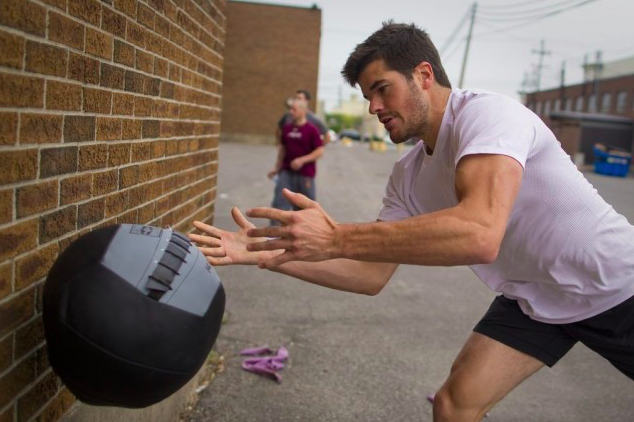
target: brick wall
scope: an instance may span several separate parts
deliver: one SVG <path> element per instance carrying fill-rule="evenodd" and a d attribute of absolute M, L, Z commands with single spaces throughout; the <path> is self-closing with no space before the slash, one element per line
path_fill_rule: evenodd
<path fill-rule="evenodd" d="M 223 83 L 222 140 L 235 141 L 275 142 L 274 135 L 277 122 L 286 110 L 284 104 L 287 98 L 298 89 L 308 89 L 316 98 L 321 30 L 321 10 L 317 8 L 293 7 L 237 1 L 227 1 L 227 32 Z M 315 97 L 310 108 L 315 111 Z"/>
<path fill-rule="evenodd" d="M 0 422 L 58 420 L 75 401 L 49 367 L 41 317 L 41 296 L 44 278 L 57 255 L 78 236 L 106 224 L 133 223 L 169 226 L 187 232 L 193 219 L 211 220 L 215 195 L 226 0 L 0 0 Z"/>

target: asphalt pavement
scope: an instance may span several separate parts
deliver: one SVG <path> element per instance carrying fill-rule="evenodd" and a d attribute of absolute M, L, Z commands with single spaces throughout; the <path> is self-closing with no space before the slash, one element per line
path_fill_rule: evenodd
<path fill-rule="evenodd" d="M 495 295 L 466 267 L 429 267 L 401 266 L 381 294 L 371 297 L 330 290 L 251 266 L 216 267 L 226 290 L 228 318 L 214 347 L 224 358 L 224 369 L 200 395 L 198 403 L 186 417 L 187 422 L 360 421 L 367 422 L 432 421 L 432 408 L 425 398 L 442 384 L 455 357 L 475 324 L 484 313 Z M 491 411 L 487 421 L 524 422 L 567 421 L 634 421 L 634 383 L 582 345 L 577 345 L 553 369 L 545 368 L 519 386 Z M 334 219 L 341 222 L 372 221 L 376 219 L 387 178 L 399 153 L 393 146 L 385 152 L 370 151 L 367 144 L 355 143 L 350 147 L 336 143 L 329 145 L 323 158 L 318 162 L 317 199 Z M 233 205 L 243 209 L 270 205 L 274 185 L 266 176 L 275 159 L 275 146 L 221 143 L 215 218 L 215 225 L 226 230 L 234 227 L 229 211 Z M 281 383 L 241 370 L 240 349 L 264 345 L 276 349 L 282 345 L 289 350 L 290 358 L 283 370 Z M 613 178 L 586 172 L 588 178 L 604 197 L 621 213 L 634 223 L 634 178 Z"/>

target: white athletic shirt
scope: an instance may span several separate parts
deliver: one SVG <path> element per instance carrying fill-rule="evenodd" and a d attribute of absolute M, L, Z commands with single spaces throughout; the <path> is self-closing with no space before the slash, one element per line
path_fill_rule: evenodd
<path fill-rule="evenodd" d="M 499 154 L 512 157 L 523 166 L 524 172 L 521 188 L 513 208 L 497 259 L 491 264 L 470 266 L 476 275 L 493 290 L 511 299 L 516 299 L 524 313 L 536 320 L 558 324 L 574 322 L 594 316 L 619 304 L 634 295 L 634 227 L 601 198 L 593 187 L 577 169 L 552 133 L 535 114 L 518 102 L 508 97 L 483 91 L 455 90 L 450 95 L 433 155 L 428 155 L 422 141 L 396 162 L 388 183 L 379 216 L 380 220 L 398 220 L 458 205 L 455 189 L 455 168 L 461 157 L 472 154 Z"/>

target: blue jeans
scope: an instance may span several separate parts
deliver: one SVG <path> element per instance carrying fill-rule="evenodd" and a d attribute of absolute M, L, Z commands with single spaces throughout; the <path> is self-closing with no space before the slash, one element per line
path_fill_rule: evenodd
<path fill-rule="evenodd" d="M 316 187 L 314 178 L 303 176 L 297 172 L 286 170 L 282 170 L 277 174 L 278 178 L 276 183 L 272 205 L 273 208 L 284 210 L 298 210 L 299 208 L 290 203 L 284 196 L 281 189 L 286 188 L 293 192 L 300 193 L 306 196 L 312 200 L 315 200 Z M 279 222 L 271 220 L 271 225 L 279 225 Z"/>

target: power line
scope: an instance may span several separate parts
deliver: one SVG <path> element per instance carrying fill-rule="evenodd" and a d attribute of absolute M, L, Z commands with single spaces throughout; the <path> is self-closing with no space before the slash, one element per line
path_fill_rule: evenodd
<path fill-rule="evenodd" d="M 447 40 L 440 50 L 439 50 L 441 54 L 450 46 L 453 41 L 455 37 L 462 28 L 462 27 L 471 14 L 471 10 L 469 9 L 464 15 Z"/>
<path fill-rule="evenodd" d="M 516 3 L 512 4 L 496 5 L 480 5 L 481 9 L 486 9 L 484 10 L 493 9 L 504 9 L 513 8 L 518 6 L 522 6 L 527 4 L 531 4 L 532 5 L 536 3 L 547 1 L 550 1 L 548 0 L 529 0 L 527 1 L 523 1 Z"/>
<path fill-rule="evenodd" d="M 535 17 L 535 15 L 539 15 L 553 11 L 555 9 L 564 8 L 569 6 L 573 3 L 577 3 L 581 0 L 561 0 L 555 3 L 538 7 L 521 10 L 511 10 L 507 9 L 502 11 L 488 12 L 479 12 L 479 18 L 495 20 L 508 19 L 522 19 Z"/>

